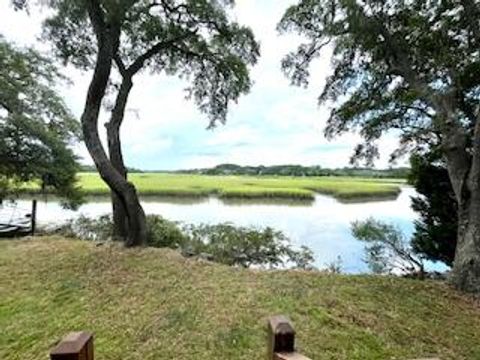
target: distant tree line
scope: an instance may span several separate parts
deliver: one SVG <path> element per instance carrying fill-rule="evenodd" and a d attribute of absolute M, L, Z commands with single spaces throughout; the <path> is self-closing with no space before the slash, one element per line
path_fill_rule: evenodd
<path fill-rule="evenodd" d="M 405 167 L 379 170 L 370 168 L 347 168 L 329 169 L 318 166 L 286 165 L 264 166 L 242 166 L 234 164 L 223 164 L 212 168 L 185 170 L 178 171 L 178 173 L 200 174 L 211 175 L 254 175 L 258 176 L 262 175 L 279 176 L 354 176 L 363 177 L 386 178 L 407 178 L 410 169 Z"/>

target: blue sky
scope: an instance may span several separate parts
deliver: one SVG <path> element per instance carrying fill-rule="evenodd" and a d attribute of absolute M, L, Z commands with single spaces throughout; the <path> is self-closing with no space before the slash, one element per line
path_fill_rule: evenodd
<path fill-rule="evenodd" d="M 330 109 L 317 106 L 317 98 L 330 71 L 330 53 L 328 48 L 312 69 L 313 78 L 308 89 L 292 87 L 280 70 L 280 59 L 302 40 L 295 36 L 279 36 L 275 28 L 284 11 L 295 0 L 238 0 L 232 15 L 238 22 L 250 26 L 261 44 L 261 57 L 258 64 L 252 71 L 254 85 L 250 94 L 241 98 L 230 110 L 227 124 L 212 130 L 206 130 L 208 121 L 185 96 L 186 81 L 160 75 L 143 74 L 135 79 L 122 132 L 125 159 L 128 166 L 144 169 L 178 169 L 214 166 L 221 163 L 235 163 L 245 165 L 299 164 L 332 167 L 346 166 L 359 137 L 355 134 L 348 134 L 329 142 L 325 139 L 322 132 Z M 22 13 L 16 13 L 8 5 L 8 1 L 4 0 L 0 4 L 1 21 L 0 32 L 8 39 L 23 45 L 33 46 L 42 51 L 48 51 L 48 46 L 37 40 L 44 13 L 32 12 L 29 17 Z M 68 67 L 64 71 L 73 82 L 69 85 L 60 86 L 59 90 L 76 116 L 80 118 L 90 75 Z M 382 158 L 376 163 L 377 167 L 388 167 L 388 156 L 397 146 L 397 139 L 391 134 L 380 141 Z M 92 163 L 84 145 L 79 144 L 75 149 L 85 163 Z M 106 114 L 102 114 L 102 120 L 106 120 Z"/>

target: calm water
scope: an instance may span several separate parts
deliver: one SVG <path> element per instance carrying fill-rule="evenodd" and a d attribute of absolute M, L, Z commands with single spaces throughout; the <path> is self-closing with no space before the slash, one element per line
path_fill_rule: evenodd
<path fill-rule="evenodd" d="M 329 196 L 318 195 L 313 203 L 283 203 L 273 202 L 263 203 L 227 202 L 214 198 L 199 200 L 185 200 L 158 198 L 146 198 L 142 201 L 147 214 L 159 214 L 168 219 L 189 223 L 211 223 L 230 222 L 240 225 L 269 226 L 283 231 L 295 245 L 306 245 L 314 251 L 317 266 L 322 267 L 336 260 L 339 255 L 342 260 L 343 271 L 350 273 L 360 273 L 368 270 L 363 261 L 363 244 L 351 236 L 350 229 L 351 222 L 371 217 L 395 223 L 408 236 L 412 233 L 415 214 L 410 207 L 410 197 L 416 193 L 412 188 L 404 187 L 399 197 L 394 200 L 374 201 L 358 203 L 342 203 Z M 91 217 L 111 212 L 109 198 L 95 198 L 75 212 L 62 209 L 56 200 L 38 201 L 38 223 L 45 224 L 60 222 L 83 214 Z M 27 200 L 20 200 L 18 206 L 27 209 L 31 203 Z"/>

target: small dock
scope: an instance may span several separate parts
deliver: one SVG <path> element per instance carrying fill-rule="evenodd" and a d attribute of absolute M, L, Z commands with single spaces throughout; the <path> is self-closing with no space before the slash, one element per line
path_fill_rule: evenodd
<path fill-rule="evenodd" d="M 27 236 L 35 234 L 36 222 L 37 201 L 32 199 L 32 207 L 29 209 L 21 208 L 14 202 L 4 201 L 0 206 L 0 238 L 7 238 Z"/>

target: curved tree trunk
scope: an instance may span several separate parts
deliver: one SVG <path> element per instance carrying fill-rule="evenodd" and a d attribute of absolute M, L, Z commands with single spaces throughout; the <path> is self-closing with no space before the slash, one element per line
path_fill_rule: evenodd
<path fill-rule="evenodd" d="M 123 80 L 116 99 L 110 122 L 106 124 L 107 131 L 108 147 L 110 159 L 113 166 L 126 181 L 127 179 L 127 170 L 124 163 L 121 147 L 120 132 L 120 128 L 124 117 L 124 113 L 129 94 L 133 84 L 130 78 L 126 76 Z M 128 214 L 124 204 L 115 191 L 111 191 L 112 207 L 113 213 L 114 237 L 125 241 L 128 237 L 129 230 L 128 225 Z"/>
<path fill-rule="evenodd" d="M 143 244 L 146 239 L 146 230 L 145 215 L 139 202 L 135 188 L 115 168 L 106 154 L 99 137 L 98 128 L 98 120 L 101 104 L 105 94 L 112 67 L 113 56 L 119 43 L 120 30 L 119 26 L 105 24 L 100 6 L 96 1 L 91 0 L 87 2 L 89 14 L 97 36 L 98 48 L 95 70 L 88 91 L 84 110 L 81 119 L 83 133 L 86 146 L 102 178 L 122 203 L 127 213 L 128 221 L 128 232 L 125 244 L 130 247 Z"/>
<path fill-rule="evenodd" d="M 125 209 L 127 217 L 127 230 L 125 242 L 126 246 L 137 246 L 146 243 L 146 225 L 145 214 L 140 204 L 135 187 L 124 178 L 111 163 L 104 150 L 98 134 L 97 121 L 82 121 L 82 125 L 85 141 L 88 149 L 103 180 L 108 184 L 122 208 Z M 87 103 L 84 119 L 94 119 L 94 111 L 91 110 L 91 106 Z"/>

